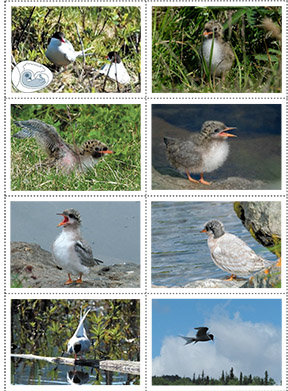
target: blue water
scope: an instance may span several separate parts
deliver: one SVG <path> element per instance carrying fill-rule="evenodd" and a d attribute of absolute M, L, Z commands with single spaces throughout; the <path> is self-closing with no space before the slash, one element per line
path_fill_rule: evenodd
<path fill-rule="evenodd" d="M 177 286 L 183 286 L 193 281 L 209 278 L 223 278 L 228 275 L 217 267 L 211 259 L 209 249 L 207 243 L 207 235 L 199 232 L 204 228 L 204 224 L 211 219 L 219 219 L 224 225 L 225 231 L 235 234 L 247 243 L 257 254 L 266 259 L 272 261 L 276 261 L 276 256 L 253 239 L 236 215 L 234 211 L 232 202 L 212 202 L 152 202 L 152 284 L 157 285 L 162 285 L 170 287 Z"/>

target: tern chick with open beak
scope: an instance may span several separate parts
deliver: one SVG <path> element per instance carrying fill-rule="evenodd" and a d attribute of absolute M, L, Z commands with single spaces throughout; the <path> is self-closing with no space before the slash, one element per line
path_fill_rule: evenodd
<path fill-rule="evenodd" d="M 71 275 L 79 275 L 79 278 L 75 282 L 79 284 L 82 283 L 82 276 L 89 274 L 90 268 L 103 262 L 93 257 L 92 249 L 86 241 L 82 238 L 80 230 L 81 220 L 79 212 L 74 209 L 67 209 L 57 215 L 63 216 L 63 221 L 58 224 L 57 227 L 63 226 L 63 228 L 61 233 L 54 242 L 52 248 L 52 252 L 55 263 L 58 268 L 66 270 L 68 274 L 68 279 L 64 285 L 68 285 L 74 282 L 71 278 Z"/>

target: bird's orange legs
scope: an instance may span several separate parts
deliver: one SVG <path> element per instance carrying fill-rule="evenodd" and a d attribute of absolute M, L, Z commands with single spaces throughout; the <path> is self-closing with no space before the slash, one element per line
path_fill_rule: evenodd
<path fill-rule="evenodd" d="M 193 183 L 201 183 L 205 185 L 209 185 L 212 183 L 210 182 L 205 181 L 203 177 L 203 173 L 200 174 L 200 180 L 196 180 L 191 177 L 189 172 L 190 171 L 186 170 L 186 174 L 188 178 L 189 181 Z"/>
<path fill-rule="evenodd" d="M 68 272 L 68 279 L 64 284 L 64 285 L 68 285 L 72 283 L 73 283 L 73 279 L 72 281 L 70 274 Z"/>
<path fill-rule="evenodd" d="M 80 275 L 78 279 L 76 280 L 76 284 L 77 283 L 81 284 L 83 281 L 82 282 L 82 277 L 83 273 L 80 273 Z"/>
<path fill-rule="evenodd" d="M 189 181 L 193 183 L 199 183 L 199 181 L 192 178 L 190 175 L 189 171 L 186 170 L 186 174 L 188 178 Z"/>
<path fill-rule="evenodd" d="M 70 274 L 68 272 L 68 279 L 65 283 L 64 285 L 68 285 L 73 283 L 74 282 L 71 278 Z M 82 277 L 83 273 L 80 273 L 79 277 L 75 282 L 79 284 L 80 284 L 84 281 L 82 281 Z"/>
<path fill-rule="evenodd" d="M 205 185 L 209 185 L 212 183 L 210 182 L 205 181 L 203 177 L 203 173 L 200 174 L 200 178 L 199 182 Z"/>
<path fill-rule="evenodd" d="M 227 281 L 232 281 L 238 278 L 235 276 L 237 275 L 231 274 L 231 276 L 227 278 L 224 279 Z"/>

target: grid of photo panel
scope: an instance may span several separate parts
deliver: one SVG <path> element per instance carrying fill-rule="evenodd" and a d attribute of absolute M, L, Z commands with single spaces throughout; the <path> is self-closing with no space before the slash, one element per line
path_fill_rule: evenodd
<path fill-rule="evenodd" d="M 3 239 L 3 390 L 53 391 L 67 385 L 72 390 L 111 390 L 163 391 L 169 385 L 172 390 L 287 391 L 287 269 L 286 265 L 287 233 L 286 193 L 287 173 L 287 4 L 285 0 L 265 1 L 240 1 L 89 0 L 7 0 L 2 4 L 4 41 L 3 86 L 3 204 L 4 208 Z"/>

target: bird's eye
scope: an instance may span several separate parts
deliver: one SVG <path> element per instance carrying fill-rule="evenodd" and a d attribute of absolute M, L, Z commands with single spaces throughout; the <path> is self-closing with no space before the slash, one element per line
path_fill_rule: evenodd
<path fill-rule="evenodd" d="M 76 215 L 72 214 L 67 215 L 70 217 L 68 218 L 75 218 L 75 216 Z"/>
<path fill-rule="evenodd" d="M 215 33 L 217 31 L 217 27 L 214 27 L 213 31 L 214 30 Z"/>
<path fill-rule="evenodd" d="M 109 148 L 105 147 L 104 146 L 103 151 L 107 151 L 107 149 Z"/>
<path fill-rule="evenodd" d="M 218 133 L 220 130 L 218 128 L 214 130 L 214 133 Z"/>
<path fill-rule="evenodd" d="M 95 147 L 95 151 L 99 151 L 99 147 Z"/>

